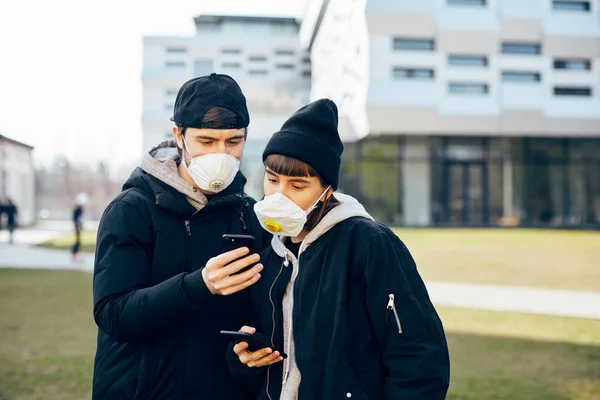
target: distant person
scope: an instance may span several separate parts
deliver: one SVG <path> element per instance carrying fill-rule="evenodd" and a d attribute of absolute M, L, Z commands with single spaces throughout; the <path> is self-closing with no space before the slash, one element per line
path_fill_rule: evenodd
<path fill-rule="evenodd" d="M 4 221 L 7 207 L 7 203 L 6 199 L 2 198 L 0 198 L 0 231 L 3 229 L 4 225 Z"/>
<path fill-rule="evenodd" d="M 14 243 L 14 232 L 17 226 L 17 221 L 18 209 L 12 200 L 12 199 L 8 198 L 5 207 L 4 205 L 5 212 L 7 215 L 7 226 L 9 234 L 9 243 Z"/>
<path fill-rule="evenodd" d="M 72 257 L 73 261 L 77 261 L 80 259 L 81 241 L 81 233 L 83 229 L 83 219 L 84 207 L 87 202 L 87 195 L 81 194 L 77 196 L 75 203 L 75 207 L 73 211 L 72 219 L 74 224 L 75 237 L 75 241 L 74 245 L 72 249 Z"/>

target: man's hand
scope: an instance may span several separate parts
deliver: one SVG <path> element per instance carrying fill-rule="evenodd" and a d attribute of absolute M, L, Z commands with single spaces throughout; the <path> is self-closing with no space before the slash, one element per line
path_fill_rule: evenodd
<path fill-rule="evenodd" d="M 273 352 L 271 348 L 265 348 L 252 352 L 247 352 L 248 342 L 240 342 L 233 347 L 234 351 L 239 358 L 241 362 L 249 367 L 261 367 L 270 365 L 282 361 L 283 359 L 278 351 Z M 256 333 L 256 328 L 245 326 L 240 329 L 240 332 L 244 332 L 252 334 Z"/>
<path fill-rule="evenodd" d="M 249 270 L 241 274 L 232 276 L 233 274 L 250 265 L 259 261 L 260 257 L 257 253 L 234 262 L 231 261 L 249 254 L 249 248 L 243 247 L 217 256 L 210 259 L 202 271 L 202 276 L 205 283 L 212 294 L 226 295 L 230 295 L 240 291 L 256 283 L 262 277 L 259 273 L 263 268 L 262 264 L 258 264 Z"/>

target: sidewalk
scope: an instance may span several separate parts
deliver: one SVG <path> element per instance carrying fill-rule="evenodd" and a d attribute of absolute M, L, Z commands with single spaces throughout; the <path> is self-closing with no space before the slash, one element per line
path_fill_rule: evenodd
<path fill-rule="evenodd" d="M 537 314 L 546 315 L 600 319 L 600 293 L 567 291 L 521 287 L 428 281 L 426 285 L 434 305 Z M 10 245 L 0 242 L 0 267 L 74 270 L 92 272 L 94 259 L 93 254 L 83 253 L 81 261 L 73 263 L 69 251 L 38 248 L 26 243 Z"/>
<path fill-rule="evenodd" d="M 475 284 L 427 281 L 426 285 L 433 303 L 439 305 L 501 311 L 560 316 L 600 319 L 600 293 L 571 291 L 548 289 L 480 284 Z"/>
<path fill-rule="evenodd" d="M 89 253 L 81 253 L 81 259 L 76 262 L 72 261 L 70 252 L 63 250 L 48 249 L 35 247 L 33 245 L 20 243 L 11 245 L 0 241 L 0 268 L 17 268 L 40 269 L 73 270 L 92 272 L 93 270 L 94 255 Z"/>
<path fill-rule="evenodd" d="M 19 229 L 15 231 L 14 236 L 15 243 L 20 244 L 26 244 L 31 245 L 41 243 L 48 240 L 58 236 L 62 234 L 62 232 L 58 230 L 51 230 L 29 229 Z M 9 239 L 9 233 L 5 230 L 0 230 L 0 246 L 8 243 Z"/>

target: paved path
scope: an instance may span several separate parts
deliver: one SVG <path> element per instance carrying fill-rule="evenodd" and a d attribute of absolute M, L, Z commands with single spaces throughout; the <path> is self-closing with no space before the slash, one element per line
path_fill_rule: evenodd
<path fill-rule="evenodd" d="M 546 315 L 577 317 L 600 319 L 600 293 L 594 292 L 583 292 L 494 285 L 441 282 L 434 282 L 428 281 L 426 284 L 432 300 L 434 304 L 439 305 L 474 308 L 479 309 L 507 311 Z"/>
<path fill-rule="evenodd" d="M 536 314 L 600 319 L 600 293 L 568 291 L 521 287 L 429 281 L 426 284 L 434 304 L 439 305 Z M 31 245 L 34 240 L 45 234 L 39 233 L 28 233 L 22 232 L 21 238 L 24 242 L 12 245 L 0 242 L 0 267 L 48 269 L 61 269 L 93 272 L 93 254 L 85 253 L 80 261 L 73 262 L 68 251 L 38 248 Z"/>
<path fill-rule="evenodd" d="M 70 252 L 63 250 L 48 249 L 40 248 L 27 244 L 16 244 L 10 245 L 6 243 L 0 243 L 0 268 L 4 268 L 8 267 L 15 268 L 46 269 L 59 269 L 66 270 L 93 271 L 93 254 L 87 253 L 82 253 L 81 259 L 73 263 Z"/>
<path fill-rule="evenodd" d="M 56 230 L 40 230 L 18 229 L 14 234 L 14 239 L 16 243 L 21 244 L 35 244 L 43 242 L 58 236 L 62 233 Z M 3 244 L 8 243 L 9 239 L 9 233 L 5 230 L 0 230 L 0 246 Z"/>

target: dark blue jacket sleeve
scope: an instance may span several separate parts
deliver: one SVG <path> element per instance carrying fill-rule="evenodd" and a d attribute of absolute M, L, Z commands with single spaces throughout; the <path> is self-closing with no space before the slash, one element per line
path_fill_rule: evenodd
<path fill-rule="evenodd" d="M 381 351 L 383 363 L 389 372 L 384 384 L 384 399 L 423 400 L 445 400 L 449 384 L 449 361 L 447 345 L 442 325 L 429 299 L 424 284 L 417 271 L 416 266 L 408 250 L 400 240 L 387 228 L 383 228 L 372 240 L 366 254 L 365 276 L 367 288 L 366 298 L 369 313 Z"/>
<path fill-rule="evenodd" d="M 203 300 L 211 295 L 202 278 L 200 271 L 187 274 L 180 274 L 156 285 L 151 285 L 151 269 L 154 234 L 148 218 L 143 216 L 140 210 L 123 201 L 118 201 L 111 204 L 104 213 L 99 227 L 93 281 L 94 318 L 99 328 L 119 342 L 143 342 L 159 335 L 191 312 L 198 309 Z"/>
<path fill-rule="evenodd" d="M 260 393 L 261 389 L 265 386 L 266 378 L 266 374 L 268 367 L 260 367 L 250 368 L 243 364 L 233 350 L 234 344 L 231 344 L 226 354 L 226 359 L 230 373 L 237 382 L 243 385 L 256 395 Z"/>

